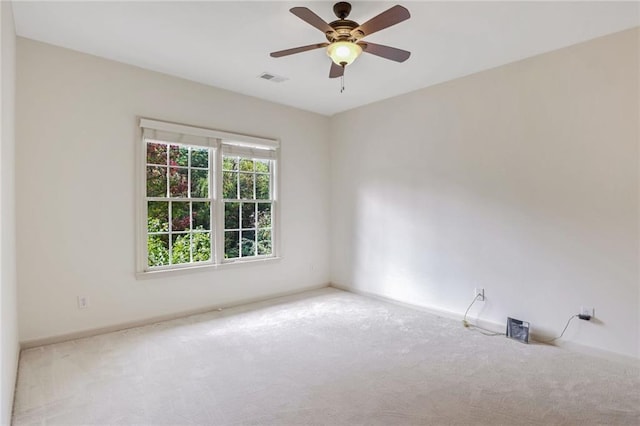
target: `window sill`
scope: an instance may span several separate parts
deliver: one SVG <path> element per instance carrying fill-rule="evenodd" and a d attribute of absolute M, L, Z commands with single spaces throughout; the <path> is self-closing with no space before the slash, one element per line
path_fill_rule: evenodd
<path fill-rule="evenodd" d="M 281 257 L 269 257 L 265 258 L 250 260 L 241 260 L 218 264 L 196 265 L 177 268 L 173 269 L 155 270 L 139 272 L 136 272 L 136 279 L 140 280 L 182 275 L 206 271 L 230 269 L 240 267 L 245 267 L 251 265 L 265 265 L 281 261 Z"/>

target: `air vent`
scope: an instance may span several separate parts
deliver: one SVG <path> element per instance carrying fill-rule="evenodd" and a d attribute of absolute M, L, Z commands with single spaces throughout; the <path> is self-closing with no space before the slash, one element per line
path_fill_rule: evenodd
<path fill-rule="evenodd" d="M 278 83 L 288 80 L 288 78 L 276 75 L 271 73 L 263 72 L 262 74 L 258 76 L 259 78 L 273 82 Z"/>

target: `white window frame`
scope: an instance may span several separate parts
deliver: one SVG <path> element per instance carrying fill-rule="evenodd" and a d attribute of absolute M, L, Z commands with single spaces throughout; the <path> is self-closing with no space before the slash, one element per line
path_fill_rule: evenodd
<path fill-rule="evenodd" d="M 139 134 L 136 153 L 137 205 L 136 229 L 136 275 L 141 278 L 237 265 L 256 264 L 279 259 L 280 255 L 279 220 L 279 157 L 280 145 L 279 140 L 239 134 L 144 118 L 139 118 Z M 182 264 L 148 267 L 147 236 L 147 185 L 146 180 L 147 140 L 210 148 L 210 186 L 212 234 L 211 260 L 204 262 L 194 262 Z M 270 159 L 272 168 L 270 185 L 272 191 L 271 224 L 272 254 L 228 259 L 224 259 L 224 210 L 222 168 L 223 154 L 258 159 Z"/>

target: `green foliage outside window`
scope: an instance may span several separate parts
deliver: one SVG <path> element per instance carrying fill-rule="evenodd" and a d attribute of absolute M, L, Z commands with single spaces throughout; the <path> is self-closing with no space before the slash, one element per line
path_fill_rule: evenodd
<path fill-rule="evenodd" d="M 237 157 L 225 157 L 223 159 L 223 196 L 225 200 L 225 250 L 224 255 L 226 259 L 266 255 L 272 254 L 271 213 L 271 162 L 267 160 L 254 160 Z"/>
<path fill-rule="evenodd" d="M 147 236 L 148 267 L 154 267 L 207 261 L 211 261 L 211 242 L 210 159 L 209 149 L 172 144 L 148 142 L 146 174 L 147 204 Z M 271 161 L 225 156 L 223 160 L 222 181 L 225 208 L 224 223 L 224 258 L 229 259 L 272 254 L 271 191 Z"/>

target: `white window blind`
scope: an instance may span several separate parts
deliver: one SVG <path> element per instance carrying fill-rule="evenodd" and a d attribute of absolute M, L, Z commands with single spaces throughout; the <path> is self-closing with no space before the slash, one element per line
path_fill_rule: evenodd
<path fill-rule="evenodd" d="M 248 156 L 263 159 L 276 159 L 279 144 L 277 140 L 237 134 L 216 130 L 160 121 L 142 118 L 139 125 L 143 130 L 143 139 L 148 140 L 154 140 L 191 145 L 211 147 L 218 147 L 222 144 L 223 154 L 228 155 Z"/>
<path fill-rule="evenodd" d="M 200 146 L 209 147 L 217 147 L 218 143 L 218 139 L 192 135 L 190 134 L 171 132 L 147 128 L 143 128 L 143 138 L 148 141 L 157 141 L 175 143 L 179 144 Z"/>
<path fill-rule="evenodd" d="M 277 159 L 277 151 L 268 147 L 244 145 L 238 145 L 231 143 L 223 142 L 222 149 L 223 155 L 228 156 L 236 156 L 248 158 L 261 159 Z"/>

